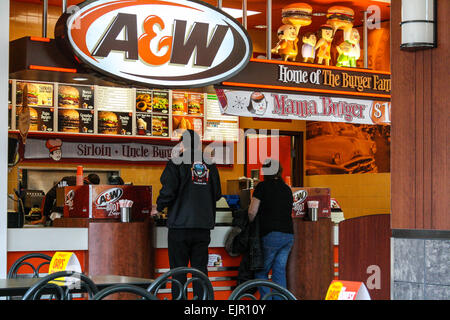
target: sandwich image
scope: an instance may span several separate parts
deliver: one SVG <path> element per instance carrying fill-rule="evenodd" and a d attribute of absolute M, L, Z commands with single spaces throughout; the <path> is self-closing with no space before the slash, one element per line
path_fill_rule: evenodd
<path fill-rule="evenodd" d="M 79 108 L 80 106 L 79 91 L 75 87 L 69 86 L 60 86 L 58 91 L 58 106 L 62 108 Z"/>
<path fill-rule="evenodd" d="M 30 116 L 30 120 L 29 131 L 39 131 L 38 117 L 38 113 L 37 110 L 31 107 L 29 109 Z"/>
<path fill-rule="evenodd" d="M 58 128 L 60 132 L 66 132 L 79 133 L 80 131 L 80 120 L 79 113 L 77 110 L 71 109 L 63 109 L 58 111 L 58 120 L 59 128 Z"/>
<path fill-rule="evenodd" d="M 312 8 L 309 4 L 305 3 L 294 3 L 287 6 L 282 9 L 282 22 L 285 24 L 292 25 L 296 28 L 297 36 L 301 27 L 310 25 L 312 21 Z"/>
<path fill-rule="evenodd" d="M 28 90 L 27 91 L 27 101 L 29 106 L 35 106 L 39 104 L 38 97 L 38 88 L 36 85 L 32 84 L 26 84 Z"/>
<path fill-rule="evenodd" d="M 347 30 L 353 28 L 354 16 L 354 11 L 349 8 L 341 6 L 333 6 L 328 9 L 327 16 L 327 24 L 332 26 L 335 33 L 337 29 Z"/>
<path fill-rule="evenodd" d="M 172 110 L 173 114 L 177 115 L 181 115 L 185 114 L 185 108 L 187 96 L 187 94 L 178 92 L 177 93 L 173 93 L 172 98 L 173 96 L 172 106 Z"/>
<path fill-rule="evenodd" d="M 199 104 L 197 103 L 192 103 L 188 105 L 188 114 L 199 114 L 201 109 Z"/>
<path fill-rule="evenodd" d="M 114 112 L 102 111 L 98 113 L 98 132 L 104 134 L 118 134 L 119 132 L 119 121 L 117 116 Z"/>
<path fill-rule="evenodd" d="M 173 104 L 172 107 L 173 114 L 184 114 L 184 104 L 180 102 L 177 102 Z"/>
<path fill-rule="evenodd" d="M 156 118 L 153 118 L 152 121 L 152 134 L 156 136 L 161 136 L 163 133 L 163 123 L 160 119 Z"/>

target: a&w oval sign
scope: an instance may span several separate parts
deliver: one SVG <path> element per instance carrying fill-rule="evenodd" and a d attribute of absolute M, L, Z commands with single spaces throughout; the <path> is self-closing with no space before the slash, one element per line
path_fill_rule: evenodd
<path fill-rule="evenodd" d="M 227 14 L 204 2 L 183 0 L 172 1 L 160 0 L 90 0 L 69 8 L 68 12 L 59 19 L 55 31 L 57 37 L 64 40 L 80 61 L 99 72 L 123 81 L 163 87 L 198 87 L 220 82 L 236 74 L 246 66 L 252 53 L 252 46 L 248 34 L 237 21 Z"/>

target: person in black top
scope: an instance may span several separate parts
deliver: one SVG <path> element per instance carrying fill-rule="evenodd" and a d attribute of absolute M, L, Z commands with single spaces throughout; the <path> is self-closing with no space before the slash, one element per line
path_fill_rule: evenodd
<path fill-rule="evenodd" d="M 50 220 L 50 215 L 55 209 L 56 191 L 58 186 L 61 182 L 65 182 L 65 186 L 76 186 L 76 176 L 65 176 L 49 190 L 46 194 L 43 200 L 42 215 L 41 219 L 34 223 L 45 223 Z M 83 179 L 84 184 L 93 184 L 98 185 L 100 181 L 99 175 L 92 173 Z"/>
<path fill-rule="evenodd" d="M 203 157 L 200 138 L 193 130 L 187 130 L 183 133 L 181 142 L 182 152 L 179 156 L 173 157 L 169 160 L 160 178 L 162 187 L 151 215 L 156 215 L 167 207 L 168 246 L 168 251 L 170 268 L 187 267 L 190 261 L 190 266 L 207 274 L 208 254 L 208 248 L 210 241 L 210 230 L 215 227 L 216 203 L 221 197 L 221 185 L 218 170 L 211 160 Z M 201 286 L 193 282 L 194 295 L 200 297 L 202 292 Z M 173 299 L 179 295 L 178 288 L 172 287 Z M 176 279 L 183 284 L 187 281 L 185 276 Z"/>
<path fill-rule="evenodd" d="M 260 234 L 263 249 L 264 259 L 264 269 L 255 272 L 255 279 L 268 279 L 269 270 L 272 270 L 272 281 L 286 288 L 286 266 L 289 254 L 293 245 L 294 239 L 292 217 L 293 198 L 291 188 L 285 184 L 281 177 L 282 168 L 278 161 L 271 159 L 267 159 L 262 166 L 264 180 L 256 185 L 248 211 L 249 219 L 252 222 L 258 214 Z M 262 297 L 269 293 L 268 288 L 259 287 L 260 296 Z"/>

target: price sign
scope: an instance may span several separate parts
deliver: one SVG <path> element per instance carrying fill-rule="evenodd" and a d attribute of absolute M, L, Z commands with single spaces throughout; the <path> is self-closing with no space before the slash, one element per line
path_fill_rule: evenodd
<path fill-rule="evenodd" d="M 325 300 L 370 300 L 370 296 L 368 291 L 366 287 L 363 282 L 343 281 L 337 280 L 333 280 L 328 289 Z"/>

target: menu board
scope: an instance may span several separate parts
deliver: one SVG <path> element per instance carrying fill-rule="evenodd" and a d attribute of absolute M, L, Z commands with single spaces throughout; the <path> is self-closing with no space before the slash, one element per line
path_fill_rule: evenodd
<path fill-rule="evenodd" d="M 204 97 L 203 93 L 193 93 L 174 91 L 172 93 L 172 107 L 171 105 L 172 113 L 172 137 L 179 137 L 184 129 L 191 129 L 198 133 L 201 138 L 203 138 L 204 120 Z"/>
<path fill-rule="evenodd" d="M 94 133 L 94 86 L 85 86 L 60 84 L 58 87 L 58 132 L 75 133 Z"/>
<path fill-rule="evenodd" d="M 169 137 L 169 91 L 155 91 L 139 89 L 136 92 L 136 103 L 135 107 L 136 113 L 136 134 L 140 135 L 160 137 Z"/>
<path fill-rule="evenodd" d="M 30 115 L 30 122 L 29 131 L 33 131 L 52 132 L 54 131 L 54 107 L 49 108 L 45 107 L 28 107 Z M 22 106 L 18 106 L 16 109 L 16 123 L 18 123 L 19 113 L 21 112 Z"/>
<path fill-rule="evenodd" d="M 95 105 L 97 110 L 104 111 L 127 112 L 132 112 L 134 104 L 135 97 L 134 96 L 134 89 L 113 87 L 95 86 Z"/>
<path fill-rule="evenodd" d="M 207 112 L 205 128 L 205 133 L 204 140 L 209 140 L 238 141 L 239 133 L 239 120 L 238 116 L 234 116 L 222 115 L 217 95 L 213 94 L 208 94 L 206 101 L 206 108 Z"/>
<path fill-rule="evenodd" d="M 53 107 L 53 92 L 54 88 L 53 84 L 44 83 L 24 82 L 18 81 L 16 84 L 16 106 L 23 106 L 23 98 L 27 99 L 28 106 L 33 106 Z M 26 97 L 23 97 L 24 86 L 27 86 L 28 90 Z"/>
<path fill-rule="evenodd" d="M 105 111 L 98 111 L 98 134 L 125 135 L 132 135 L 132 116 L 133 116 L 132 112 L 127 112 Z"/>
<path fill-rule="evenodd" d="M 30 124 L 29 131 L 33 131 L 54 132 L 54 116 L 53 97 L 54 85 L 46 83 L 26 82 L 18 81 L 16 84 L 16 120 L 17 122 L 18 115 L 22 110 L 24 99 L 26 99 L 30 114 Z M 27 86 L 27 96 L 24 98 L 24 87 Z"/>
<path fill-rule="evenodd" d="M 185 129 L 191 129 L 197 132 L 202 139 L 212 141 L 216 140 L 231 141 L 237 141 L 239 134 L 239 122 L 237 116 L 222 115 L 218 100 L 216 95 L 190 91 L 137 88 L 126 88 L 57 83 L 46 83 L 10 80 L 9 86 L 8 121 L 8 129 L 15 128 L 18 115 L 22 109 L 23 99 L 27 99 L 30 115 L 30 131 L 111 135 L 144 136 L 155 138 L 177 138 Z M 28 94 L 25 98 L 23 94 L 25 85 L 28 85 Z"/>
<path fill-rule="evenodd" d="M 95 105 L 98 111 L 97 118 L 97 126 L 98 134 L 123 135 L 133 135 L 133 110 L 135 98 L 135 89 L 111 87 L 95 86 L 95 98 L 94 96 Z"/>

